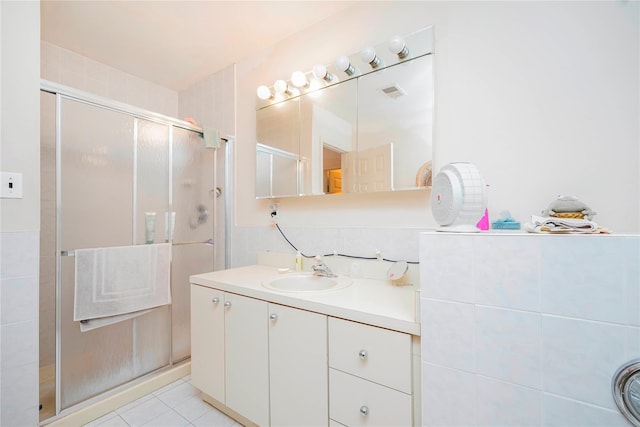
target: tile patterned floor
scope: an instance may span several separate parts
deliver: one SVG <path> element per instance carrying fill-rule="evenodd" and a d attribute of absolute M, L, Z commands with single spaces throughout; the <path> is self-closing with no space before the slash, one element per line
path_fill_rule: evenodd
<path fill-rule="evenodd" d="M 235 421 L 200 399 L 198 390 L 190 384 L 190 377 L 187 376 L 95 420 L 84 427 L 137 427 L 141 426 L 156 427 L 242 427 Z"/>

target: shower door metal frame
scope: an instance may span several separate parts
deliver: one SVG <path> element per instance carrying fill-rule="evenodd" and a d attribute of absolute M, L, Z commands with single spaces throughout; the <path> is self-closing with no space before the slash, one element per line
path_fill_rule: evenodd
<path fill-rule="evenodd" d="M 50 93 L 56 96 L 55 110 L 56 183 L 55 234 L 56 246 L 55 250 L 56 278 L 55 276 L 56 290 L 55 317 L 56 321 L 55 330 L 56 339 L 55 364 L 55 418 L 61 414 L 61 380 L 59 375 L 61 368 L 61 302 L 62 294 L 61 259 L 62 255 L 61 236 L 61 220 L 62 206 L 61 185 L 62 171 L 61 167 L 62 139 L 62 100 L 66 99 L 125 114 L 134 118 L 134 178 L 136 174 L 137 124 L 137 118 L 168 126 L 169 136 L 169 162 L 168 166 L 169 210 L 173 209 L 172 169 L 173 127 L 195 132 L 203 136 L 202 128 L 187 122 L 99 96 L 50 81 L 41 79 L 41 91 Z M 135 241 L 137 228 L 136 218 L 134 214 L 133 223 L 133 241 Z M 136 184 L 134 179 L 133 195 L 134 199 L 133 205 L 134 213 L 136 208 Z M 169 344 L 172 349 L 172 334 L 169 330 Z M 86 402 L 81 402 L 66 409 L 76 408 Z M 172 365 L 172 351 L 169 351 L 169 365 Z M 70 252 L 65 256 L 74 256 Z M 172 313 L 170 309 L 169 315 L 171 319 Z M 228 236 L 225 232 L 225 241 Z"/>

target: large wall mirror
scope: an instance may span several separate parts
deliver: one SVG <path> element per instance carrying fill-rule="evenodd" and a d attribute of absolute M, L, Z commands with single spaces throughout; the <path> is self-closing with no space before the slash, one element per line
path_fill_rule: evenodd
<path fill-rule="evenodd" d="M 315 67 L 313 71 L 305 74 L 303 82 L 296 82 L 294 77 L 289 81 L 278 81 L 273 88 L 263 87 L 257 104 L 256 123 L 256 197 L 264 198 L 345 193 L 361 193 L 428 188 L 431 184 L 433 108 L 433 29 L 429 27 L 395 40 L 404 42 L 405 52 L 396 46 L 392 51 L 387 44 L 374 47 L 374 56 L 366 58 L 360 54 L 341 58 L 336 65 Z"/>

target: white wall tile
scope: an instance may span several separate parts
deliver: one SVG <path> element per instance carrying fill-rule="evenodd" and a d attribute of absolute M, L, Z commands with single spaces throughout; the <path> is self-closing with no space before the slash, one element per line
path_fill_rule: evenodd
<path fill-rule="evenodd" d="M 543 393 L 542 426 L 548 427 L 630 427 L 630 423 L 616 410 L 607 409 L 546 393 Z"/>
<path fill-rule="evenodd" d="M 37 426 L 38 409 L 38 282 L 39 232 L 6 232 L 0 234 L 0 336 L 2 337 L 0 349 L 0 397 L 1 395 L 0 425 L 14 426 Z"/>
<path fill-rule="evenodd" d="M 174 91 L 116 69 L 50 43 L 41 42 L 41 77 L 48 80 L 111 99 L 172 117 L 177 117 L 178 109 L 178 93 Z"/>
<path fill-rule="evenodd" d="M 474 376 L 476 391 L 471 397 L 476 400 L 475 417 L 469 424 L 511 426 L 532 425 L 574 427 L 591 426 L 625 426 L 629 425 L 617 410 L 609 389 L 613 373 L 624 363 L 640 357 L 640 236 L 559 236 L 482 234 L 470 236 L 441 233 L 424 233 L 421 238 L 421 305 L 423 369 L 433 372 L 439 370 Z M 469 372 L 447 371 L 446 366 L 462 365 L 462 342 L 472 342 L 462 329 L 465 321 L 475 338 L 466 351 L 475 353 L 475 362 Z M 468 304 L 458 304 L 463 276 L 469 276 L 468 259 L 473 259 L 474 291 Z M 423 406 L 438 410 L 445 398 L 427 390 L 429 375 L 423 382 Z M 438 421 L 441 426 L 461 425 L 456 417 L 448 419 L 443 415 Z M 474 307 L 474 316 L 470 317 L 461 310 L 461 306 Z M 455 269 L 457 264 L 458 271 L 448 275 L 444 272 Z M 474 241 L 474 248 L 469 249 L 469 241 Z M 542 406 L 536 416 L 536 405 Z M 452 283 L 460 288 L 449 289 Z M 536 303 L 537 286 L 540 297 Z"/>
<path fill-rule="evenodd" d="M 541 337 L 540 314 L 476 306 L 475 320 L 476 340 L 476 373 L 483 375 L 538 389 L 542 387 L 541 352 Z"/>
<path fill-rule="evenodd" d="M 37 364 L 38 360 L 38 322 L 36 317 L 31 320 L 3 325 L 0 329 L 2 333 L 2 339 L 4 344 L 1 350 L 2 370 L 4 372 L 11 369 L 29 364 Z"/>
<path fill-rule="evenodd" d="M 524 239 L 520 236 L 505 235 L 501 236 L 474 236 L 474 272 L 475 302 L 479 304 L 508 308 L 532 311 L 540 311 L 540 306 L 539 268 L 540 264 L 540 239 L 533 238 Z"/>
<path fill-rule="evenodd" d="M 623 241 L 623 249 L 626 255 L 625 263 L 626 267 L 626 280 L 627 292 L 626 296 L 627 308 L 627 321 L 629 325 L 640 326 L 640 236 L 628 236 Z"/>
<path fill-rule="evenodd" d="M 476 408 L 475 401 L 477 392 L 475 376 L 470 373 L 446 368 L 428 363 L 422 363 L 423 398 L 422 415 L 422 425 L 427 427 L 446 426 L 472 427 L 478 424 L 475 414 Z"/>
<path fill-rule="evenodd" d="M 421 273 L 422 285 L 421 289 L 422 297 L 462 302 L 473 302 L 474 298 L 473 279 L 473 266 L 474 254 L 473 239 L 466 235 L 459 235 L 439 234 L 433 233 L 420 245 Z"/>
<path fill-rule="evenodd" d="M 447 367 L 473 372 L 475 371 L 474 360 L 475 355 L 474 330 L 474 305 L 433 300 L 421 298 L 421 327 L 422 357 L 423 361 Z"/>
<path fill-rule="evenodd" d="M 38 266 L 38 244 L 39 236 L 37 232 L 4 232 L 0 234 L 0 278 L 13 278 L 27 276 L 37 276 Z"/>
<path fill-rule="evenodd" d="M 615 404 L 611 396 L 610 384 L 615 371 L 626 361 L 626 346 L 629 330 L 627 326 L 544 315 L 542 319 L 543 375 L 544 391 L 611 409 L 615 409 Z"/>
<path fill-rule="evenodd" d="M 21 322 L 37 319 L 39 311 L 38 300 L 38 276 L 28 276 L 10 279 L 0 279 L 0 285 L 1 301 L 0 308 L 0 324 L 5 325 L 12 323 Z M 4 340 L 10 337 L 3 337 Z"/>
<path fill-rule="evenodd" d="M 34 426 L 38 425 L 38 374 L 38 366 L 36 362 L 29 363 L 11 367 L 5 366 L 3 361 L 0 375 L 2 379 L 1 387 L 2 403 L 2 407 L 0 425 L 5 426 Z M 5 342 L 3 335 L 3 349 L 12 343 Z"/>
<path fill-rule="evenodd" d="M 609 236 L 549 236 L 542 241 L 541 271 L 541 303 L 543 312 L 558 315 L 617 323 L 625 323 L 628 317 L 626 309 L 627 286 L 626 282 L 627 258 L 620 238 Z"/>
<path fill-rule="evenodd" d="M 486 427 L 505 426 L 523 427 L 528 426 L 540 426 L 542 418 L 541 414 L 542 408 L 541 395 L 537 390 L 508 383 L 477 375 L 477 404 L 476 417 L 478 426 L 488 426 Z"/>
<path fill-rule="evenodd" d="M 626 357 L 630 360 L 640 358 L 640 327 L 630 326 L 627 329 L 627 334 Z"/>

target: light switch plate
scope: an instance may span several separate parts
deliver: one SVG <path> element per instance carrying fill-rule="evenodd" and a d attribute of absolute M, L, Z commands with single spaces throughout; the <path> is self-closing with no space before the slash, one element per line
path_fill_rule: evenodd
<path fill-rule="evenodd" d="M 22 198 L 22 173 L 4 172 L 0 172 L 0 181 L 1 185 L 0 192 L 0 198 Z"/>

